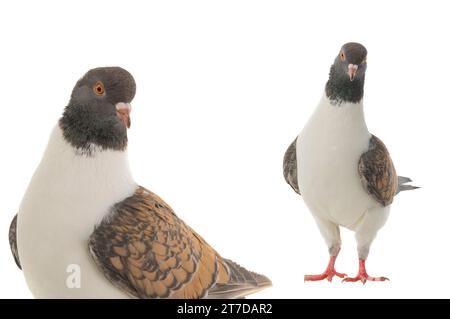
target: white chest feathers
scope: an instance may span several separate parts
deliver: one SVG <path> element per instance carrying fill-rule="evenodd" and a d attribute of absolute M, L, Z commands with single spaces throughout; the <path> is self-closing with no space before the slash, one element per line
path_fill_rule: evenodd
<path fill-rule="evenodd" d="M 35 173 L 24 196 L 19 212 L 17 234 L 19 257 L 28 284 L 34 296 L 40 298 L 90 298 L 125 297 L 122 293 L 110 284 L 100 272 L 90 257 L 87 244 L 94 227 L 107 213 L 111 206 L 134 193 L 136 186 L 129 169 L 126 151 L 94 151 L 93 156 L 82 155 L 64 140 L 61 129 L 57 125 L 52 133 L 42 160 Z"/>
<path fill-rule="evenodd" d="M 358 162 L 360 157 L 368 148 L 371 135 L 368 131 L 365 121 L 362 103 L 345 103 L 338 105 L 332 105 L 327 97 L 323 96 L 317 108 L 297 139 L 297 160 L 299 188 L 306 204 L 314 215 L 344 226 L 351 228 L 374 202 L 362 187 L 358 171 Z"/>

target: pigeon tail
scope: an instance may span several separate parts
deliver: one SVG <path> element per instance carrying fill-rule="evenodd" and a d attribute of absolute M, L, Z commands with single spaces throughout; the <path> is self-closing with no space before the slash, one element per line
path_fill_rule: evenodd
<path fill-rule="evenodd" d="M 412 190 L 420 188 L 421 187 L 410 185 L 405 185 L 408 183 L 412 182 L 412 180 L 410 178 L 401 176 L 398 176 L 398 186 L 396 194 L 397 194 L 402 191 Z"/>

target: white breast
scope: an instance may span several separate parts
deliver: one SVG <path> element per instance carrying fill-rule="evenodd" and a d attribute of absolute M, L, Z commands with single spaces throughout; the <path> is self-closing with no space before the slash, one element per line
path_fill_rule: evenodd
<path fill-rule="evenodd" d="M 136 186 L 129 169 L 126 152 L 112 151 L 97 151 L 94 156 L 79 155 L 63 138 L 61 129 L 57 125 L 51 135 L 45 154 L 28 187 L 20 207 L 18 221 L 18 253 L 28 286 L 36 298 L 122 298 L 127 296 L 111 284 L 97 268 L 90 256 L 88 249 L 88 239 L 96 224 L 105 216 L 112 205 L 133 194 Z M 76 274 L 67 272 L 71 265 L 80 266 L 80 287 L 67 284 L 68 277 Z"/>
<path fill-rule="evenodd" d="M 300 191 L 305 202 L 313 214 L 352 229 L 369 207 L 373 207 L 376 203 L 367 194 L 362 187 L 358 171 L 358 162 L 360 157 L 368 148 L 371 135 L 368 130 L 365 123 L 362 103 L 352 103 L 337 105 L 331 105 L 329 99 L 324 95 L 317 108 L 297 139 L 298 179 Z"/>

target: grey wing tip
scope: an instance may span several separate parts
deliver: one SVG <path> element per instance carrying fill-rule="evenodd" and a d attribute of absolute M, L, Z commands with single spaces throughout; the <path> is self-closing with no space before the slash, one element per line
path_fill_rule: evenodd
<path fill-rule="evenodd" d="M 18 254 L 17 245 L 17 232 L 16 234 L 17 228 L 17 214 L 16 214 L 11 222 L 9 230 L 9 241 L 12 254 L 14 258 L 15 262 L 19 269 L 22 269 L 21 266 Z"/>
<path fill-rule="evenodd" d="M 290 185 L 295 192 L 301 195 L 299 189 L 298 182 L 297 178 L 298 178 L 297 166 L 296 145 L 298 137 L 297 136 L 289 146 L 284 155 L 283 162 L 283 173 L 285 181 Z"/>
<path fill-rule="evenodd" d="M 251 294 L 255 293 L 272 286 L 271 280 L 266 276 L 247 270 L 238 264 L 228 259 L 223 259 L 226 265 L 230 276 L 228 283 L 216 285 L 208 294 L 208 298 L 224 298 L 239 299 Z"/>
<path fill-rule="evenodd" d="M 413 181 L 408 177 L 400 176 L 399 176 L 398 177 L 398 182 L 399 184 L 403 184 L 408 183 Z"/>
<path fill-rule="evenodd" d="M 271 280 L 267 277 L 261 274 L 255 273 L 257 272 L 250 271 L 241 266 L 232 260 L 226 259 L 225 261 L 230 268 L 232 275 L 232 280 L 239 282 L 245 282 L 250 283 L 256 286 L 261 287 L 271 286 L 272 284 Z M 234 279 L 233 277 L 234 274 Z"/>
<path fill-rule="evenodd" d="M 412 190 L 416 189 L 420 189 L 422 187 L 410 185 L 400 185 L 399 188 L 399 192 L 401 191 Z"/>
<path fill-rule="evenodd" d="M 411 185 L 404 185 L 413 181 L 409 178 L 408 177 L 398 176 L 398 188 L 396 194 L 397 194 L 402 191 L 412 190 L 421 188 L 422 187 Z"/>
<path fill-rule="evenodd" d="M 18 256 L 14 255 L 13 258 L 14 256 L 14 260 L 17 266 L 20 270 L 22 270 L 20 262 L 18 258 Z"/>

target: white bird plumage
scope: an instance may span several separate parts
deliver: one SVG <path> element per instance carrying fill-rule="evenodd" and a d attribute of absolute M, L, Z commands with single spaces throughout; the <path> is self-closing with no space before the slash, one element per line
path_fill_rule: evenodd
<path fill-rule="evenodd" d="M 20 261 L 28 286 L 36 298 L 108 298 L 128 298 L 126 294 L 112 285 L 100 271 L 90 256 L 87 241 L 94 228 L 110 210 L 111 204 L 118 202 L 133 194 L 137 188 L 128 165 L 127 151 L 103 150 L 97 153 L 94 146 L 95 156 L 82 155 L 64 139 L 61 129 L 58 124 L 52 132 L 44 155 L 28 187 L 21 204 L 17 230 L 18 249 Z M 80 287 L 67 288 L 66 281 L 69 275 L 66 271 L 70 265 L 79 265 L 81 272 Z"/>
<path fill-rule="evenodd" d="M 377 202 L 363 189 L 358 171 L 358 162 L 362 154 L 368 150 L 371 136 L 367 128 L 364 117 L 363 102 L 355 103 L 343 103 L 339 106 L 333 105 L 328 98 L 324 95 L 315 111 L 297 138 L 297 151 L 298 185 L 305 202 L 314 217 L 331 253 L 336 255 L 340 248 L 339 226 L 343 226 L 356 232 L 359 257 L 366 258 L 370 245 L 377 232 L 384 224 L 389 214 L 390 206 L 383 207 Z"/>

